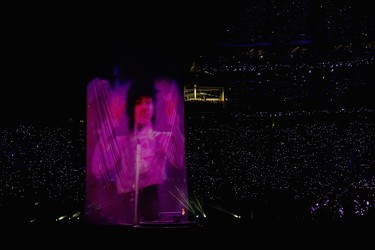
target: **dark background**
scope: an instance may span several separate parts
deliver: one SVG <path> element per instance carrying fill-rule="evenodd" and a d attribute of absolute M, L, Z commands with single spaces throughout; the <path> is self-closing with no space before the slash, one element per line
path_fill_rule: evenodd
<path fill-rule="evenodd" d="M 281 37 L 287 33 L 299 32 L 295 28 L 306 24 L 309 31 L 308 37 L 314 37 L 314 46 L 324 45 L 333 41 L 331 37 L 336 34 L 361 37 L 363 31 L 372 36 L 374 3 L 366 4 L 360 1 L 313 1 L 306 3 L 307 20 L 300 24 L 293 17 L 293 9 L 288 1 L 273 2 L 268 0 L 261 4 L 251 1 L 244 3 L 217 2 L 213 4 L 196 1 L 179 1 L 174 3 L 137 1 L 133 3 L 117 3 L 83 4 L 61 3 L 38 4 L 34 3 L 10 4 L 4 5 L 0 16 L 1 40 L 0 50 L 2 69 L 0 104 L 3 121 L 30 121 L 34 122 L 65 121 L 70 118 L 77 119 L 85 119 L 86 84 L 95 77 L 111 78 L 114 65 L 124 62 L 136 68 L 165 68 L 172 67 L 172 71 L 178 74 L 187 70 L 195 59 L 203 53 L 208 53 L 218 46 L 218 36 L 222 35 L 230 27 L 241 28 L 241 17 L 248 15 L 250 22 L 246 27 L 252 30 L 239 30 L 237 36 L 251 34 L 254 38 L 259 30 L 272 39 L 277 36 Z M 266 11 L 257 15 L 245 13 L 246 7 L 262 5 Z M 337 11 L 343 6 L 347 6 L 349 2 L 352 9 L 346 9 L 344 17 Z M 290 13 L 290 24 L 280 13 Z M 281 22 L 286 30 L 276 30 Z M 336 28 L 327 31 L 327 27 L 332 25 Z M 349 30 L 342 30 L 341 27 L 348 27 Z"/>
<path fill-rule="evenodd" d="M 291 66 L 267 70 L 261 67 L 262 61 L 252 57 L 242 65 L 260 69 L 267 73 L 258 77 L 252 71 L 244 78 L 236 72 L 219 72 L 214 80 L 221 84 L 228 80 L 239 92 L 233 90 L 229 100 L 241 104 L 238 114 L 224 116 L 186 115 L 186 134 L 187 158 L 191 190 L 206 200 L 216 199 L 226 207 L 248 213 L 249 208 L 259 212 L 260 223 L 275 219 L 276 223 L 265 225 L 263 230 L 253 227 L 260 235 L 269 236 L 271 228 L 285 239 L 305 235 L 313 240 L 331 237 L 333 232 L 339 234 L 338 241 L 369 230 L 358 224 L 338 230 L 328 226 L 310 233 L 297 227 L 292 231 L 286 231 L 283 223 L 307 215 L 307 220 L 330 221 L 337 216 L 338 206 L 345 206 L 345 221 L 374 219 L 371 188 L 374 184 L 374 163 L 373 85 L 374 4 L 356 1 L 354 5 L 348 4 L 349 0 L 295 1 L 250 1 L 245 4 L 217 2 L 211 7 L 209 3 L 177 2 L 172 4 L 143 2 L 110 4 L 24 4 L 2 5 L 0 19 L 0 42 L 1 78 L 0 103 L 1 125 L 8 122 L 22 124 L 14 127 L 2 126 L 0 139 L 1 155 L 1 218 L 11 224 L 35 218 L 48 222 L 77 209 L 83 203 L 84 193 L 86 135 L 84 123 L 62 129 L 67 121 L 86 118 L 86 86 L 93 77 L 111 77 L 114 64 L 125 62 L 141 70 L 149 68 L 165 69 L 171 67 L 175 73 L 184 73 L 198 56 L 216 49 L 218 37 L 233 24 L 235 29 L 229 35 L 229 41 L 242 43 L 278 41 L 299 41 L 303 32 L 311 42 L 302 60 L 287 58 L 289 47 L 282 48 L 264 45 L 266 53 L 271 54 L 270 65 Z M 222 230 L 223 214 L 213 209 L 208 222 Z M 208 69 L 237 65 L 237 61 L 220 62 L 221 53 L 214 54 L 213 64 Z M 327 196 L 330 202 L 313 214 L 308 213 L 315 201 L 323 205 Z M 51 128 L 27 126 L 27 122 L 58 125 Z M 310 65 L 321 65 L 311 77 L 304 68 Z M 336 63 L 344 61 L 331 72 L 329 63 L 322 66 L 321 62 Z M 361 208 L 367 208 L 365 216 L 353 215 Z M 247 47 L 235 47 L 243 49 L 236 55 L 243 59 Z M 294 82 L 312 89 L 295 89 Z M 291 97 L 286 106 L 282 106 L 284 96 Z M 257 105 L 254 109 L 242 111 L 249 104 Z M 333 46 L 340 44 L 345 47 L 336 51 Z M 303 105 L 295 112 L 300 97 Z M 353 44 L 353 54 L 345 45 Z M 258 92 L 251 89 L 254 85 L 260 88 Z M 364 48 L 364 44 L 372 44 L 372 48 Z M 249 79 L 249 86 L 240 83 Z M 40 207 L 35 205 L 35 201 L 41 201 Z M 249 5 L 250 12 L 243 13 Z M 200 60 L 203 67 L 206 60 Z M 260 79 L 259 84 L 252 79 Z M 351 90 L 361 90 L 356 94 Z"/>
<path fill-rule="evenodd" d="M 2 59 L 2 72 L 1 111 L 4 121 L 40 121 L 65 120 L 70 118 L 83 119 L 85 115 L 86 84 L 95 77 L 110 77 L 115 64 L 127 60 L 134 63 L 135 67 L 172 65 L 177 70 L 187 70 L 192 60 L 203 50 L 207 51 L 215 46 L 215 34 L 234 19 L 232 15 L 242 6 L 215 3 L 214 7 L 191 2 L 165 3 L 137 2 L 129 4 L 97 4 L 79 5 L 63 4 L 45 5 L 25 4 L 14 6 L 5 6 L 1 19 L 2 41 L 1 49 Z"/>

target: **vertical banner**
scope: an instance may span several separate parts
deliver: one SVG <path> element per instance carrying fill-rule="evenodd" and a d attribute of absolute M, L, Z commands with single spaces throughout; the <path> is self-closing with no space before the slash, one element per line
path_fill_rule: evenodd
<path fill-rule="evenodd" d="M 120 83 L 112 84 L 107 80 L 98 78 L 91 81 L 87 87 L 87 150 L 85 218 L 92 223 L 99 224 L 139 225 L 145 223 L 184 222 L 188 203 L 185 154 L 183 88 L 174 80 L 169 78 L 140 75 Z"/>

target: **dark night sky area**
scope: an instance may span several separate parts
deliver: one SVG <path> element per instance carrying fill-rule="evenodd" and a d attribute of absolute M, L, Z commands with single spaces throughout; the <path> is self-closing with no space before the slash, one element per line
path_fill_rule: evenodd
<path fill-rule="evenodd" d="M 86 90 L 87 83 L 96 76 L 108 76 L 112 74 L 113 65 L 124 60 L 135 60 L 139 66 L 161 64 L 160 58 L 180 69 L 185 69 L 200 51 L 210 49 L 214 44 L 215 35 L 232 19 L 231 15 L 242 6 L 227 6 L 223 4 L 217 4 L 212 8 L 191 2 L 184 4 L 180 2 L 172 4 L 148 3 L 139 3 L 130 5 L 104 5 L 79 7 L 65 6 L 24 6 L 23 8 L 9 7 L 7 15 L 3 17 L 2 29 L 4 38 L 1 47 L 3 70 L 3 78 L 1 96 L 1 111 L 5 122 L 9 118 L 19 121 L 37 120 L 65 119 L 73 115 L 83 118 L 85 114 Z"/>

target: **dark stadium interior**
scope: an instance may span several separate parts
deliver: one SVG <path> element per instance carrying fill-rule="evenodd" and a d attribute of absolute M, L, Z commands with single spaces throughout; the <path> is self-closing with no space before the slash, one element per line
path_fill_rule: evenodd
<path fill-rule="evenodd" d="M 128 6 L 59 6 L 48 6 L 50 11 L 43 11 L 36 6 L 8 6 L 9 16 L 4 16 L 3 66 L 4 74 L 1 94 L 0 153 L 0 220 L 11 235 L 19 230 L 29 235 L 38 227 L 39 239 L 52 228 L 74 238 L 82 231 L 128 241 L 124 237 L 151 235 L 166 239 L 172 235 L 177 238 L 186 236 L 204 238 L 212 231 L 222 238 L 227 233 L 234 239 L 237 232 L 246 232 L 256 240 L 264 236 L 286 242 L 298 237 L 308 240 L 328 239 L 331 234 L 339 241 L 346 237 L 359 236 L 359 243 L 366 241 L 375 219 L 375 19 L 375 4 L 346 1 L 253 1 L 236 5 L 211 3 L 206 6 L 196 3 L 157 4 Z M 203 209 L 191 212 L 192 225 L 171 225 L 161 228 L 102 227 L 86 223 L 84 218 L 86 142 L 86 85 L 95 77 L 112 78 L 114 65 L 138 69 L 146 68 L 174 74 L 186 88 L 207 91 L 193 101 L 185 94 L 185 126 L 186 164 L 189 181 L 189 195 L 203 204 Z M 224 101 L 220 98 L 221 88 L 224 93 Z"/>

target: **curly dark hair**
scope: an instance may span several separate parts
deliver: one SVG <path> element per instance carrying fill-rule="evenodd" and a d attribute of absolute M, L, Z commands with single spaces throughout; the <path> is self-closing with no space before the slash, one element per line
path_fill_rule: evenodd
<path fill-rule="evenodd" d="M 132 133 L 134 130 L 134 117 L 136 101 L 140 99 L 142 97 L 149 97 L 153 99 L 153 103 L 155 106 L 156 100 L 157 91 L 154 84 L 154 78 L 153 78 L 149 76 L 141 76 L 143 77 L 138 77 L 134 79 L 131 83 L 129 88 L 127 92 L 127 101 L 126 110 L 128 118 L 128 123 L 129 129 Z M 155 121 L 155 110 L 154 108 L 154 113 L 152 118 L 152 122 L 154 125 Z"/>

